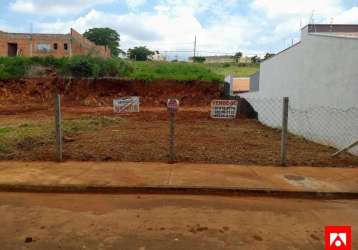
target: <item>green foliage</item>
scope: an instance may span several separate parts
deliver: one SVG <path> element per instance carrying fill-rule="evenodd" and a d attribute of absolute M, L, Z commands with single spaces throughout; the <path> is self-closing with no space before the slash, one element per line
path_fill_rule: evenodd
<path fill-rule="evenodd" d="M 260 67 L 256 64 L 252 64 L 240 63 L 238 64 L 234 63 L 228 65 L 230 66 L 227 66 L 226 62 L 225 64 L 221 63 L 215 63 L 211 64 L 205 64 L 204 66 L 208 68 L 213 72 L 219 75 L 224 79 L 225 76 L 230 75 L 236 77 L 247 77 L 257 72 L 259 68 Z"/>
<path fill-rule="evenodd" d="M 106 58 L 86 56 L 78 56 L 58 58 L 50 56 L 48 57 L 34 57 L 30 58 L 20 57 L 6 57 L 0 58 L 0 80 L 13 79 L 18 79 L 24 77 L 27 73 L 31 73 L 30 70 L 32 66 L 42 66 L 46 68 L 52 68 L 58 71 L 59 74 L 63 76 L 78 78 L 83 77 L 120 77 L 127 76 L 131 73 L 132 69 L 130 65 L 121 59 L 117 58 Z"/>
<path fill-rule="evenodd" d="M 251 62 L 255 64 L 262 62 L 261 61 L 260 57 L 256 56 L 252 56 L 254 57 L 251 57 Z"/>
<path fill-rule="evenodd" d="M 190 63 L 180 62 L 134 62 L 134 61 L 130 63 L 134 66 L 134 70 L 129 76 L 134 79 L 155 80 L 161 79 L 164 80 L 197 80 L 216 81 L 220 81 L 224 79 L 221 76 L 215 73 L 203 65 Z"/>
<path fill-rule="evenodd" d="M 270 58 L 274 56 L 276 54 L 270 53 L 266 53 L 264 59 L 265 60 Z"/>
<path fill-rule="evenodd" d="M 110 28 L 92 28 L 85 32 L 83 35 L 85 37 L 89 40 L 93 42 L 97 45 L 101 45 L 106 46 L 111 49 L 112 56 L 117 57 L 121 51 L 119 48 L 120 35 L 117 32 L 117 31 Z"/>
<path fill-rule="evenodd" d="M 18 79 L 24 76 L 31 64 L 29 58 L 19 57 L 0 57 L 0 80 L 9 79 Z"/>
<path fill-rule="evenodd" d="M 155 53 L 144 46 L 140 46 L 142 47 L 135 47 L 132 49 L 130 49 L 128 50 L 129 58 L 136 61 L 147 61 L 149 56 L 154 54 Z"/>
<path fill-rule="evenodd" d="M 224 63 L 223 66 L 224 67 L 226 68 L 231 66 L 231 64 L 229 63 Z"/>

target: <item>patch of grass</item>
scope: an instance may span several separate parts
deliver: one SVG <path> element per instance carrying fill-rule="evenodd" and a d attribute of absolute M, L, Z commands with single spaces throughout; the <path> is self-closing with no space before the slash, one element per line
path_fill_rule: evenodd
<path fill-rule="evenodd" d="M 205 64 L 205 68 L 206 67 L 217 74 L 223 77 L 230 75 L 236 77 L 247 77 L 252 75 L 258 71 L 259 69 L 259 65 L 257 64 L 250 64 L 243 66 L 244 65 L 232 64 L 225 63 L 223 64 Z"/>
<path fill-rule="evenodd" d="M 99 129 L 102 127 L 113 125 L 118 123 L 119 122 L 118 118 L 107 117 L 105 116 L 101 116 L 99 117 L 83 117 L 79 119 L 75 119 L 65 120 L 63 122 L 63 133 L 68 135 L 75 134 L 81 131 L 90 131 Z"/>
<path fill-rule="evenodd" d="M 0 128 L 0 153 L 7 154 L 15 151 L 16 150 L 30 150 L 34 147 L 53 143 L 55 138 L 54 129 L 54 122 L 43 122 L 41 123 L 24 123 L 14 126 Z M 64 136 L 69 135 L 74 135 L 81 132 L 91 131 L 95 131 L 104 127 L 116 124 L 121 121 L 117 118 L 107 117 L 103 116 L 97 117 L 83 117 L 76 119 L 71 119 L 63 120 L 62 125 Z"/>
<path fill-rule="evenodd" d="M 3 135 L 7 134 L 8 133 L 12 130 L 10 127 L 4 127 L 0 128 L 0 136 Z"/>
<path fill-rule="evenodd" d="M 202 64 L 197 64 L 181 62 L 152 62 L 148 61 L 146 62 L 132 61 L 131 64 L 134 69 L 132 73 L 129 74 L 129 77 L 135 79 L 140 79 L 152 81 L 153 80 L 186 80 L 188 81 L 193 80 L 216 81 L 221 81 L 224 79 L 222 77 L 210 69 L 206 67 Z"/>

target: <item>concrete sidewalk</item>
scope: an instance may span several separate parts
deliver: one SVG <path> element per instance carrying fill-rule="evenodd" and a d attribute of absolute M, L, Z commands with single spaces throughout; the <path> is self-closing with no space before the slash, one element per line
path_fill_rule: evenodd
<path fill-rule="evenodd" d="M 358 197 L 358 168 L 329 168 L 307 167 L 281 167 L 205 164 L 192 164 L 182 163 L 171 165 L 163 163 L 106 162 L 67 162 L 63 163 L 45 162 L 17 162 L 0 162 L 0 191 L 33 191 L 50 190 L 60 192 L 61 188 L 72 187 L 74 191 L 81 191 L 81 187 L 91 190 L 93 188 L 105 192 L 111 189 L 120 192 L 121 188 L 131 188 L 138 191 L 153 188 L 179 189 L 183 188 L 212 190 L 255 191 L 292 193 L 331 194 L 350 194 L 354 197 Z"/>

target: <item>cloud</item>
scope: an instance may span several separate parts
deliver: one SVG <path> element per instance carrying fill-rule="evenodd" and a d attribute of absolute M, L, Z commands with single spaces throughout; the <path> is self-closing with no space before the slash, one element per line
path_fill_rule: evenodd
<path fill-rule="evenodd" d="M 300 36 L 300 25 L 307 24 L 313 8 L 315 10 L 315 22 L 329 22 L 332 16 L 335 23 L 353 23 L 358 21 L 358 6 L 345 10 L 340 0 L 288 0 L 284 1 L 278 0 L 255 0 L 243 6 L 244 0 L 224 0 L 220 1 L 214 0 L 158 0 L 156 5 L 151 6 L 150 10 L 141 11 L 142 0 L 133 1 L 127 0 L 128 7 L 133 4 L 128 13 L 116 14 L 105 11 L 99 11 L 93 8 L 77 18 L 71 19 L 65 19 L 59 16 L 56 21 L 49 20 L 35 23 L 35 30 L 41 32 L 68 33 L 71 26 L 81 32 L 93 27 L 109 27 L 117 30 L 121 37 L 121 45 L 123 49 L 131 48 L 135 46 L 146 45 L 153 50 L 170 51 L 189 51 L 185 53 L 176 52 L 180 55 L 192 56 L 194 36 L 197 36 L 199 55 L 210 55 L 236 52 L 255 53 L 276 52 L 287 47 L 293 40 L 297 41 Z M 72 0 L 76 2 L 91 2 L 92 5 L 100 1 L 84 1 Z M 246 7 L 246 11 L 239 11 L 242 6 Z M 26 0 L 26 2 L 36 2 L 34 1 Z M 61 4 L 66 1 L 60 0 Z"/>
<path fill-rule="evenodd" d="M 145 4 L 146 2 L 146 0 L 126 0 L 126 2 L 129 8 L 131 9 L 135 9 Z"/>
<path fill-rule="evenodd" d="M 318 17 L 323 16 L 330 16 L 335 15 L 341 11 L 342 11 L 341 0 L 254 0 L 252 5 L 253 9 L 260 10 L 264 12 L 269 18 L 285 17 L 294 15 L 309 19 L 309 18 L 313 11 Z"/>
<path fill-rule="evenodd" d="M 146 45 L 154 50 L 165 50 L 169 51 L 174 50 L 192 50 L 194 37 L 196 34 L 198 38 L 198 50 L 225 52 L 229 51 L 236 51 L 241 45 L 250 44 L 250 41 L 256 33 L 253 26 L 244 18 L 239 16 L 230 17 L 218 21 L 209 27 L 204 27 L 195 16 L 195 12 L 192 8 L 182 5 L 173 11 L 167 9 L 159 8 L 153 13 L 131 13 L 120 15 L 110 14 L 93 9 L 83 16 L 74 20 L 64 21 L 59 20 L 54 22 L 40 23 L 36 23 L 36 28 L 41 32 L 45 32 L 68 33 L 70 26 L 81 32 L 93 27 L 110 27 L 117 30 L 121 36 L 121 43 L 124 48 L 128 48 L 140 45 Z"/>
<path fill-rule="evenodd" d="M 357 24 L 358 22 L 358 7 L 355 6 L 348 10 L 341 12 L 340 14 L 333 18 L 333 22 L 335 23 L 348 24 Z"/>
<path fill-rule="evenodd" d="M 10 3 L 9 6 L 10 10 L 17 12 L 34 14 L 39 15 L 52 15 L 57 16 L 76 13 L 80 13 L 82 11 L 90 8 L 96 5 L 110 3 L 114 0 L 58 0 L 54 1 L 44 0 L 16 0 Z"/>

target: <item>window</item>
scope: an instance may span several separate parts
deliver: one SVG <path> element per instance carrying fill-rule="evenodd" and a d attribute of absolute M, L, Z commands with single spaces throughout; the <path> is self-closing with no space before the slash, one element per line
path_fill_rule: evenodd
<path fill-rule="evenodd" d="M 64 50 L 68 50 L 68 44 L 66 43 L 64 43 Z"/>
<path fill-rule="evenodd" d="M 37 44 L 36 49 L 37 47 L 37 51 L 44 52 L 50 52 L 51 50 L 51 46 L 50 44 L 40 43 L 41 44 Z"/>
<path fill-rule="evenodd" d="M 55 43 L 53 45 L 54 50 L 57 50 L 58 49 L 58 45 L 59 44 Z"/>

